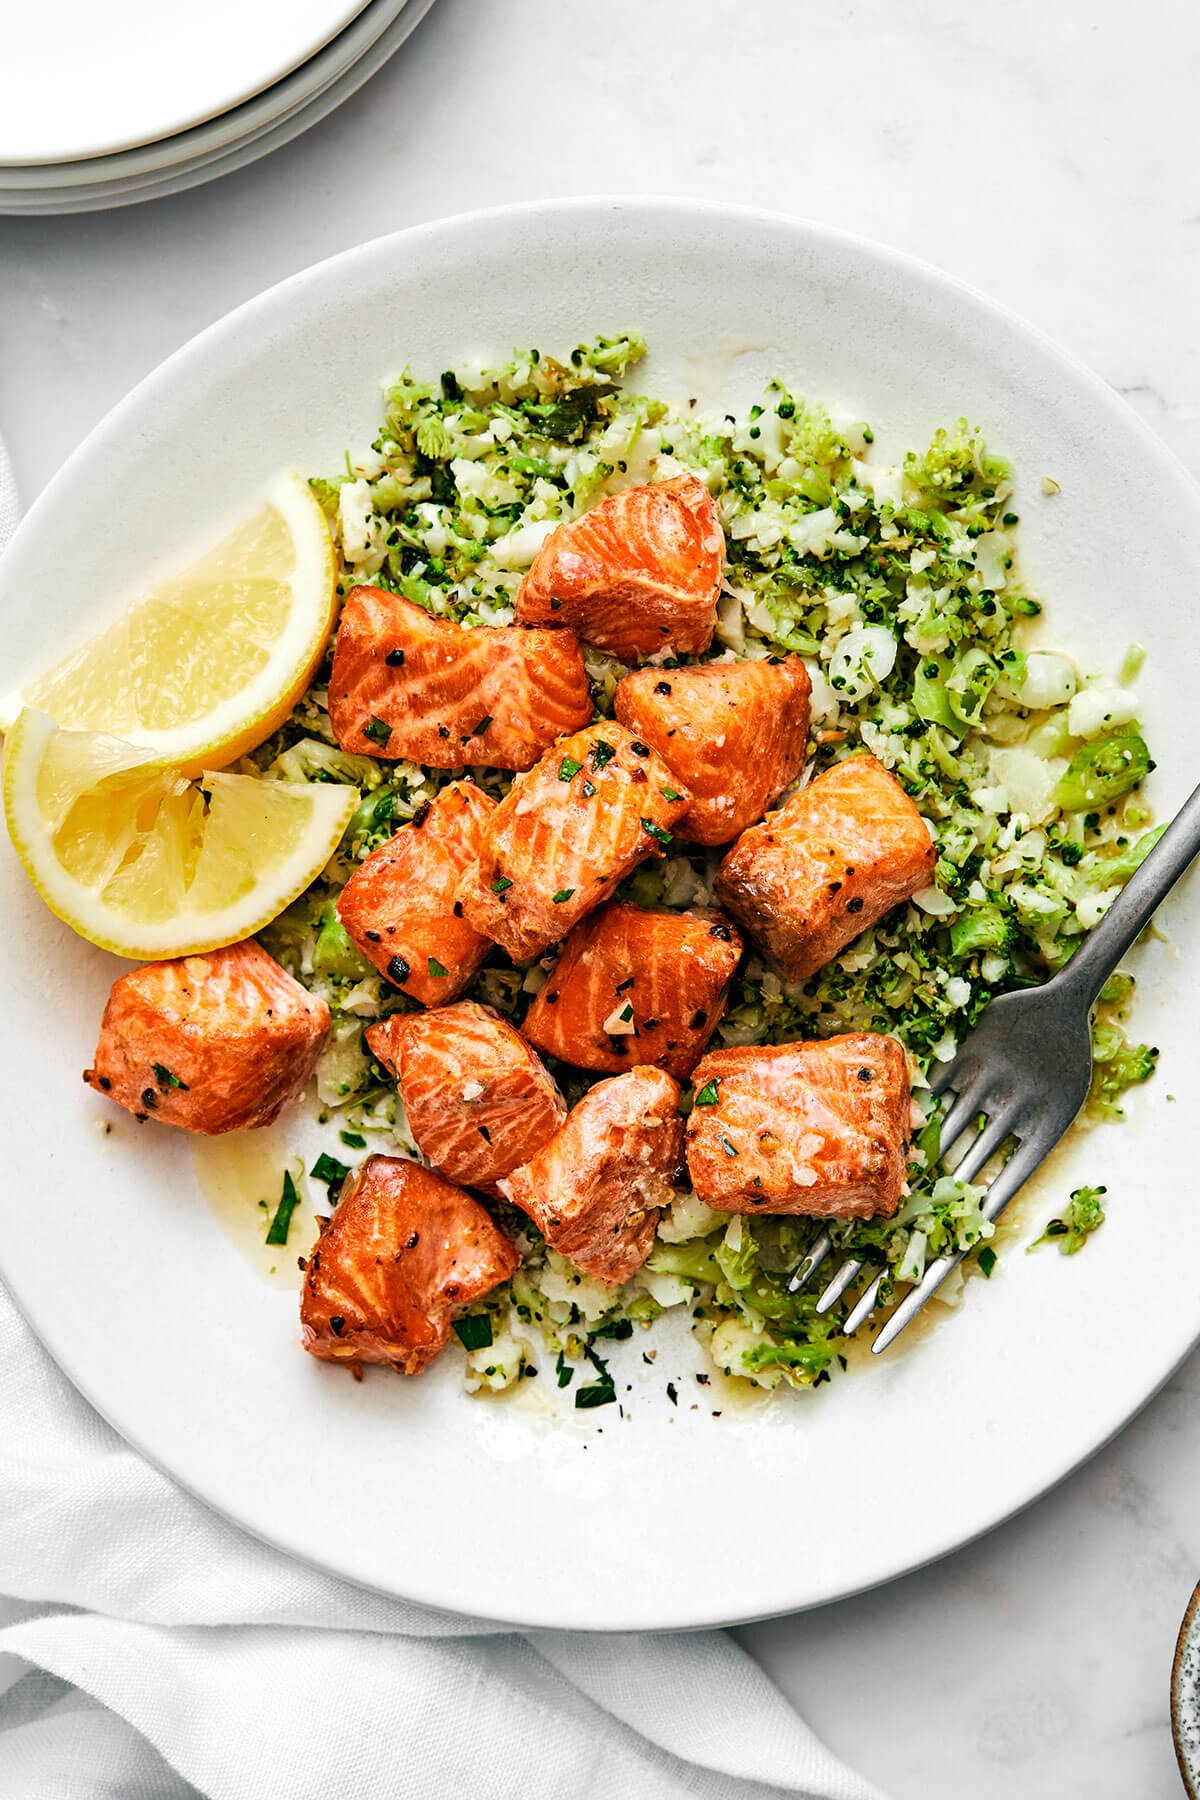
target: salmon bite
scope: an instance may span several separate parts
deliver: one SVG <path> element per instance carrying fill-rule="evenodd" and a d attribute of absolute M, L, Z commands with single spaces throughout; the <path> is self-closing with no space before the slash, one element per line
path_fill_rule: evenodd
<path fill-rule="evenodd" d="M 713 638 L 725 543 L 716 507 L 705 485 L 691 474 L 655 484 L 628 488 L 601 501 L 582 516 L 559 527 L 540 550 L 516 597 L 516 616 L 523 624 L 573 627 L 583 639 L 628 663 L 656 654 L 696 654 L 707 650 Z"/>
<path fill-rule="evenodd" d="M 208 1135 L 268 1125 L 307 1087 L 330 1031 L 328 1004 L 306 991 L 253 940 L 212 951 L 151 964 L 117 978 L 107 1001 L 93 1064 L 83 1075 L 89 1086 L 137 1116 Z"/>
<path fill-rule="evenodd" d="M 329 718 L 340 745 L 350 751 L 444 769 L 475 765 L 516 770 L 528 768 L 558 736 L 589 723 L 593 708 L 580 646 L 573 633 L 494 627 L 470 629 L 437 618 L 398 595 L 373 587 L 356 587 L 348 595 L 339 622 L 329 686 Z"/>
<path fill-rule="evenodd" d="M 799 981 L 819 970 L 871 925 L 932 882 L 937 854 L 924 820 L 895 777 L 872 755 L 849 757 L 817 777 L 776 812 L 744 831 L 721 865 L 714 885 L 718 898 L 787 980 Z"/>

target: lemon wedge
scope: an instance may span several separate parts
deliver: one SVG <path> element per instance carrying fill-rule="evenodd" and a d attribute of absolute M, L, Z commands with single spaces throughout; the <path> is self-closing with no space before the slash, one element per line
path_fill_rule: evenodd
<path fill-rule="evenodd" d="M 287 472 L 275 480 L 261 509 L 183 571 L 163 579 L 132 601 L 123 614 L 3 704 L 8 724 L 23 704 L 44 711 L 65 728 L 110 733 L 188 771 L 223 767 L 262 741 L 282 723 L 308 685 L 333 623 L 336 604 L 336 568 L 330 536 L 320 505 L 300 476 Z"/>
<path fill-rule="evenodd" d="M 358 791 L 346 785 L 286 783 L 216 771 L 190 781 L 156 753 L 106 734 L 62 730 L 45 714 L 25 709 L 6 739 L 2 796 L 11 839 L 29 878 L 50 910 L 88 941 L 125 957 L 149 961 L 193 953 L 248 938 L 269 923 L 319 875 L 335 850 L 358 801 Z"/>

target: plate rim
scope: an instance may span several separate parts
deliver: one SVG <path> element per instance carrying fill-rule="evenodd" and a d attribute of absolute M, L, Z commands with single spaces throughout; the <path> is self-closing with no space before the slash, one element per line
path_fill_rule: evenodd
<path fill-rule="evenodd" d="M 373 0 L 325 0 L 336 8 L 335 20 L 316 27 L 316 35 L 309 33 L 290 59 L 271 74 L 240 79 L 232 89 L 201 112 L 144 136 L 125 137 L 67 153 L 14 156 L 0 153 L 0 165 L 18 169 L 33 169 L 46 166 L 77 167 L 108 156 L 144 151 L 191 131 L 211 124 L 251 102 L 302 69 L 343 32 L 352 27 L 358 16 L 370 6 Z"/>
<path fill-rule="evenodd" d="M 927 261 L 867 237 L 778 210 L 660 195 L 598 195 L 527 201 L 468 211 L 418 223 L 350 247 L 298 271 L 243 302 L 187 340 L 148 373 L 98 421 L 37 495 L 3 555 L 38 531 L 59 487 L 68 483 L 78 463 L 122 429 L 127 415 L 152 401 L 159 383 L 172 383 L 195 356 L 208 353 L 229 334 L 336 265 L 349 266 L 386 246 L 407 247 L 446 233 L 460 233 L 487 223 L 557 214 L 590 215 L 681 213 L 719 225 L 738 222 L 775 228 L 799 241 L 816 239 L 902 273 L 910 280 L 953 293 L 985 318 L 993 318 L 1035 342 L 1086 387 L 1107 412 L 1135 435 L 1200 523 L 1200 488 L 1182 461 L 1120 394 L 1070 351 L 1012 309 Z M 0 1272 L 18 1310 L 64 1375 L 128 1445 L 208 1509 L 257 1540 L 315 1570 L 367 1592 L 494 1624 L 531 1629 L 578 1629 L 597 1635 L 630 1630 L 674 1631 L 737 1625 L 815 1608 L 883 1587 L 978 1541 L 1050 1493 L 1112 1441 L 1152 1401 L 1200 1342 L 1200 1314 L 1191 1322 L 1168 1367 L 1082 1451 L 1072 1450 L 1022 1498 L 966 1535 L 950 1526 L 911 1559 L 798 1602 L 785 1598 L 779 1606 L 716 1617 L 699 1607 L 665 1624 L 628 1616 L 599 1624 L 575 1618 L 564 1621 L 560 1610 L 525 1615 L 519 1620 L 485 1609 L 460 1612 L 436 1595 L 356 1578 L 326 1559 L 288 1541 L 288 1532 L 264 1530 L 167 1468 L 133 1435 L 128 1434 L 48 1341 L 6 1275 L 4 1245 L 0 1241 Z"/>
<path fill-rule="evenodd" d="M 0 217 L 61 217 L 87 215 L 168 199 L 254 165 L 323 122 L 378 75 L 417 30 L 433 6 L 435 0 L 375 0 L 392 6 L 392 15 L 341 72 L 273 118 L 227 144 L 209 150 L 160 172 L 122 179 L 114 192 L 95 192 L 108 183 L 82 184 L 63 190 L 38 190 L 29 205 L 0 188 Z"/>
<path fill-rule="evenodd" d="M 314 101 L 355 67 L 399 17 L 411 0 L 366 0 L 357 14 L 336 34 L 302 63 L 265 89 L 216 116 L 152 142 L 75 162 L 22 165 L 0 163 L 0 207 L 11 206 L 14 211 L 35 211 L 39 199 L 49 205 L 62 203 L 74 195 L 85 199 L 94 188 L 164 180 L 197 166 L 200 159 L 213 159 L 271 129 Z M 329 63 L 335 65 L 333 74 L 324 73 Z"/>

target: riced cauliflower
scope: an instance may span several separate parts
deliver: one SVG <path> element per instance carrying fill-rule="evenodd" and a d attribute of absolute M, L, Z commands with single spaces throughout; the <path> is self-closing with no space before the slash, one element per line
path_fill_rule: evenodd
<path fill-rule="evenodd" d="M 626 378 L 644 349 L 632 335 L 583 344 L 563 360 L 529 350 L 497 370 L 456 369 L 429 383 L 406 372 L 387 388 L 380 435 L 335 478 L 313 480 L 338 546 L 343 590 L 366 578 L 443 617 L 471 624 L 509 624 L 520 579 L 554 528 L 624 486 L 694 470 L 715 496 L 729 552 L 714 654 L 760 659 L 785 650 L 802 655 L 813 679 L 811 756 L 804 776 L 866 746 L 894 773 L 920 808 L 938 852 L 934 881 L 806 982 L 784 984 L 752 953 L 745 963 L 715 1042 L 763 1044 L 860 1029 L 896 1034 L 917 1075 L 947 1058 L 996 993 L 1042 979 L 1064 964 L 1155 840 L 1138 786 L 1152 764 L 1137 725 L 1137 696 L 1118 680 L 1087 680 L 1060 649 L 1023 647 L 1021 628 L 1043 610 L 1021 576 L 1010 470 L 962 420 L 893 467 L 877 461 L 869 426 L 836 420 L 777 381 L 742 418 L 708 416 L 641 395 Z M 647 1265 L 618 1290 L 586 1278 L 544 1245 L 524 1215 L 504 1214 L 525 1256 L 517 1275 L 473 1310 L 466 1385 L 491 1392 L 538 1373 L 588 1409 L 618 1400 L 602 1345 L 640 1332 L 665 1310 L 682 1309 L 718 1369 L 762 1386 L 810 1387 L 838 1370 L 840 1326 L 854 1291 L 824 1315 L 786 1284 L 822 1225 L 804 1218 L 723 1218 L 683 1191 L 663 1215 Z M 243 767 L 294 780 L 354 780 L 364 797 L 324 878 L 264 934 L 268 947 L 334 1010 L 334 1028 L 318 1074 L 321 1103 L 360 1144 L 412 1150 L 393 1084 L 362 1046 L 363 1024 L 411 1004 L 360 959 L 331 906 L 352 867 L 457 775 L 345 754 L 335 746 L 325 707 L 326 664 L 290 722 Z M 886 1272 L 883 1300 L 947 1249 L 977 1250 L 968 1269 L 995 1263 L 977 1190 L 938 1174 L 938 1114 L 931 1101 L 918 1129 L 908 1195 L 895 1219 L 833 1224 L 834 1247 Z M 1155 1051 L 1129 1042 L 1122 1027 L 1133 983 L 1122 975 L 1107 986 L 1096 1019 L 1095 1116 L 1119 1117 L 1122 1090 L 1152 1073 Z M 637 868 L 617 897 L 663 908 L 711 904 L 717 853 L 676 848 L 669 858 Z M 519 1023 L 549 964 L 514 968 L 497 954 L 470 991 Z M 598 715 L 609 716 L 620 666 L 589 649 L 586 663 Z M 1074 1249 L 1104 1216 L 1097 1204 L 1083 1221 L 1078 1199 L 1061 1237 Z M 511 777 L 485 768 L 472 777 L 497 798 Z M 590 1078 L 556 1068 L 569 1101 Z"/>

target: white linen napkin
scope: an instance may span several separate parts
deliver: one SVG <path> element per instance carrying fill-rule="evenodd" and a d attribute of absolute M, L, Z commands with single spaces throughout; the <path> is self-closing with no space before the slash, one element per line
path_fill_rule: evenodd
<path fill-rule="evenodd" d="M 447 1800 L 459 1793 L 483 1800 L 643 1800 L 779 1800 L 885 1800 L 826 1750 L 770 1681 L 726 1632 L 606 1636 L 543 1632 L 518 1633 L 375 1595 L 310 1569 L 240 1533 L 147 1464 L 90 1408 L 44 1351 L 0 1286 L 0 1794 L 18 1800 L 284 1800 Z M 16 524 L 16 494 L 0 443 L 0 548 Z"/>

